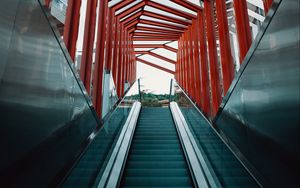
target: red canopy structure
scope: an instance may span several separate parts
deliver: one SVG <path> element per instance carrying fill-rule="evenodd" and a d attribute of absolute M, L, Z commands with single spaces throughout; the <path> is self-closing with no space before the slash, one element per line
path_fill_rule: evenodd
<path fill-rule="evenodd" d="M 241 63 L 252 43 L 252 35 L 250 27 L 247 4 L 247 0 L 234 0 L 229 2 L 224 0 L 205 0 L 199 1 L 177 0 L 160 1 L 154 0 L 87 0 L 87 8 L 85 22 L 84 40 L 80 70 L 80 75 L 87 90 L 91 95 L 97 112 L 101 114 L 103 75 L 104 71 L 112 73 L 119 97 L 123 95 L 125 82 L 132 84 L 136 78 L 136 66 L 137 62 L 143 63 L 163 71 L 174 74 L 176 80 L 207 116 L 215 116 L 222 99 L 222 95 L 225 95 L 235 75 L 233 53 L 230 38 L 230 24 L 228 20 L 229 12 L 227 7 L 233 4 L 235 26 L 238 43 L 239 58 Z M 64 39 L 73 59 L 75 53 L 78 29 L 80 1 L 74 0 L 69 0 L 65 26 Z M 147 61 L 141 57 L 149 55 L 176 66 L 174 71 L 153 62 Z M 177 61 L 154 52 L 155 50 L 161 48 L 177 54 Z M 94 69 L 92 69 L 94 42 L 96 40 L 96 52 Z M 265 13 L 270 8 L 272 1 L 264 0 Z M 176 48 L 170 44 L 177 41 Z M 98 15 L 98 23 L 95 22 Z"/>

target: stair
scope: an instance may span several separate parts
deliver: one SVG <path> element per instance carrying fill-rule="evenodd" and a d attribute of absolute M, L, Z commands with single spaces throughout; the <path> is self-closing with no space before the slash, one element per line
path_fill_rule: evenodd
<path fill-rule="evenodd" d="M 169 108 L 152 108 L 142 108 L 128 157 L 121 182 L 121 187 L 175 187 L 193 187 L 193 183 L 189 171 L 180 143 L 172 117 L 171 113 Z"/>

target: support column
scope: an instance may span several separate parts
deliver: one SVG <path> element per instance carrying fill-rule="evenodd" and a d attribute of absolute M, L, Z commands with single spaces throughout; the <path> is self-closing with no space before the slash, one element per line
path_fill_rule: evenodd
<path fill-rule="evenodd" d="M 200 67 L 199 50 L 199 43 L 198 45 L 199 38 L 197 30 L 197 24 L 198 20 L 194 20 L 192 24 L 192 35 L 194 47 L 194 51 L 195 73 L 195 91 L 196 103 L 200 108 L 201 104 L 201 86 L 200 71 Z M 198 17 L 197 19 L 199 19 Z"/>
<path fill-rule="evenodd" d="M 93 59 L 93 52 L 95 35 L 96 17 L 97 0 L 88 0 L 87 3 L 86 15 L 85 22 L 84 38 L 83 43 L 82 57 L 81 61 L 80 70 L 80 76 L 87 91 L 90 95 L 91 83 L 91 75 Z"/>
<path fill-rule="evenodd" d="M 268 12 L 271 7 L 271 6 L 273 2 L 273 0 L 263 0 L 264 6 L 264 11 L 267 16 L 267 14 Z"/>
<path fill-rule="evenodd" d="M 100 0 L 99 12 L 98 23 L 97 39 L 96 50 L 95 66 L 94 70 L 93 79 L 93 84 L 92 99 L 97 113 L 99 117 L 102 117 L 102 98 L 103 82 L 104 62 L 104 56 L 106 32 L 106 20 L 108 5 L 108 0 Z"/>
<path fill-rule="evenodd" d="M 195 96 L 195 76 L 194 72 L 195 71 L 194 62 L 194 56 L 192 40 L 192 35 L 191 26 L 189 26 L 187 31 L 187 38 L 189 55 L 188 56 L 189 62 L 189 66 L 190 82 L 189 80 L 190 86 L 190 94 L 194 101 L 195 101 L 196 97 Z"/>
<path fill-rule="evenodd" d="M 115 16 L 115 34 L 114 45 L 113 62 L 113 67 L 112 71 L 113 77 L 115 84 L 115 85 L 117 89 L 118 81 L 118 69 L 119 63 L 118 59 L 119 53 L 118 55 L 120 46 L 119 44 L 120 42 L 120 30 L 119 21 Z"/>
<path fill-rule="evenodd" d="M 215 116 L 217 112 L 219 106 L 221 102 L 221 90 L 219 74 L 218 62 L 217 51 L 216 40 L 215 31 L 215 27 L 214 23 L 215 21 L 213 11 L 213 1 L 209 0 L 204 0 L 204 9 L 205 13 L 207 34 L 208 44 L 209 59 L 210 65 L 210 76 L 212 99 L 212 116 Z"/>
<path fill-rule="evenodd" d="M 234 5 L 235 16 L 236 26 L 237 36 L 238 40 L 240 57 L 240 62 L 242 63 L 243 60 L 247 53 L 249 48 L 250 48 L 252 41 L 252 37 L 250 28 L 248 12 L 247 5 L 247 1 L 245 0 L 235 0 L 233 1 Z"/>
<path fill-rule="evenodd" d="M 230 40 L 229 33 L 228 25 L 227 12 L 225 0 L 217 0 L 216 3 L 216 12 L 218 24 L 220 48 L 221 60 L 223 79 L 223 90 L 224 96 L 225 96 L 229 88 L 234 77 L 234 67 L 233 60 L 231 52 Z"/>
<path fill-rule="evenodd" d="M 112 42 L 113 36 L 112 31 L 113 33 L 114 15 L 114 11 L 111 9 L 108 10 L 107 23 L 107 28 L 106 32 L 107 32 L 105 47 L 106 51 L 105 49 L 106 56 L 105 61 L 105 69 L 107 73 L 110 72 L 110 71 L 112 67 Z"/>
<path fill-rule="evenodd" d="M 74 63 L 76 50 L 76 46 L 78 35 L 79 24 L 80 12 L 81 0 L 68 0 L 68 4 L 67 9 L 65 21 L 64 30 L 63 36 L 66 47 L 68 49 L 70 56 Z"/>

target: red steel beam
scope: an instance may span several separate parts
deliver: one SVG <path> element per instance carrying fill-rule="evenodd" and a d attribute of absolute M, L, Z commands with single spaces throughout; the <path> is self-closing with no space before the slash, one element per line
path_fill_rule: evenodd
<path fill-rule="evenodd" d="M 135 59 L 140 62 L 148 65 L 163 71 L 167 72 L 171 74 L 174 74 L 175 72 L 171 70 L 165 68 L 149 62 L 145 60 L 138 58 Z"/>
<path fill-rule="evenodd" d="M 78 36 L 79 22 L 80 12 L 81 0 L 69 0 L 68 3 L 65 21 L 64 30 L 63 36 L 66 47 L 68 49 L 70 56 L 74 62 L 75 58 L 76 50 L 76 45 Z"/>
<path fill-rule="evenodd" d="M 135 37 L 134 36 L 133 41 L 173 41 L 178 40 L 178 37 Z"/>
<path fill-rule="evenodd" d="M 121 88 L 122 82 L 121 84 L 122 80 L 122 72 L 123 66 L 122 68 L 123 62 L 123 58 L 122 60 L 123 54 L 123 27 L 121 24 L 119 29 L 120 33 L 120 37 L 119 46 L 118 63 L 117 82 L 118 83 L 117 86 L 117 92 L 119 97 L 121 97 L 121 90 L 122 86 Z"/>
<path fill-rule="evenodd" d="M 176 64 L 176 61 L 175 61 L 164 56 L 162 56 L 156 53 L 149 51 L 149 53 L 148 54 L 152 56 L 160 59 L 167 62 L 174 64 Z"/>
<path fill-rule="evenodd" d="M 248 11 L 247 6 L 247 1 L 245 0 L 233 0 L 234 9 L 235 13 L 236 27 L 238 42 L 239 45 L 240 59 L 241 64 L 243 60 L 247 53 L 249 48 L 250 48 L 252 41 L 252 37 L 250 28 Z"/>
<path fill-rule="evenodd" d="M 212 116 L 215 116 L 218 110 L 219 106 L 221 102 L 221 88 L 219 74 L 218 62 L 217 51 L 216 39 L 215 32 L 215 24 L 214 26 L 215 21 L 213 11 L 213 1 L 209 0 L 204 0 L 204 11 L 205 13 L 207 34 L 208 44 L 209 59 L 210 65 L 211 90 L 212 98 Z"/>
<path fill-rule="evenodd" d="M 203 9 L 202 7 L 192 3 L 188 1 L 182 0 L 170 0 L 173 2 L 182 6 L 195 12 L 197 12 L 203 10 Z"/>
<path fill-rule="evenodd" d="M 273 0 L 263 0 L 264 7 L 264 11 L 266 15 L 267 14 L 269 10 L 270 9 L 273 2 Z"/>
<path fill-rule="evenodd" d="M 149 11 L 145 11 L 144 9 L 143 14 L 143 15 L 154 18 L 162 20 L 171 22 L 183 25 L 187 25 L 186 26 L 190 24 L 191 24 L 191 22 L 187 20 L 181 19 L 176 18 L 165 15 L 160 14 L 151 12 Z"/>
<path fill-rule="evenodd" d="M 173 29 L 178 30 L 184 30 L 187 28 L 185 27 L 179 26 L 177 25 L 164 23 L 160 22 L 147 20 L 143 19 L 140 19 L 139 23 L 140 22 L 142 24 L 148 24 L 148 25 L 161 27 Z"/>
<path fill-rule="evenodd" d="M 136 54 L 144 54 L 142 55 L 146 54 L 149 54 L 149 51 L 135 51 Z"/>
<path fill-rule="evenodd" d="M 119 28 L 120 28 L 119 25 L 119 20 L 115 17 L 114 16 L 115 20 L 115 34 L 114 32 L 115 36 L 114 44 L 113 61 L 113 66 L 112 71 L 113 77 L 115 84 L 116 87 L 118 83 L 117 82 L 117 77 L 118 61 L 118 55 L 120 35 Z"/>
<path fill-rule="evenodd" d="M 170 13 L 184 18 L 189 19 L 191 20 L 196 18 L 196 16 L 192 14 L 185 12 L 175 8 L 172 8 L 168 6 L 161 4 L 151 1 L 147 1 L 147 5 L 160 10 L 165 11 Z"/>
<path fill-rule="evenodd" d="M 146 5 L 146 1 L 141 1 L 141 2 L 135 5 L 130 8 L 129 8 L 126 10 L 117 15 L 118 19 L 122 19 L 124 17 L 137 10 L 145 6 Z"/>
<path fill-rule="evenodd" d="M 133 47 L 136 48 L 163 48 L 164 47 L 163 44 L 134 44 Z"/>
<path fill-rule="evenodd" d="M 195 65 L 194 63 L 195 69 L 195 86 L 196 104 L 200 107 L 201 105 L 201 81 L 200 66 L 199 49 L 199 38 L 198 34 L 199 34 L 197 30 L 199 28 L 197 20 L 194 20 L 192 26 L 192 37 L 194 46 L 194 59 Z M 200 17 L 196 18 L 199 19 L 199 18 Z"/>
<path fill-rule="evenodd" d="M 122 8 L 134 2 L 136 0 L 124 0 L 120 2 L 115 4 L 116 5 L 114 5 L 108 8 L 115 9 L 113 10 L 117 11 Z"/>
<path fill-rule="evenodd" d="M 189 95 L 191 94 L 190 91 L 191 87 L 190 89 L 190 84 L 191 80 L 190 79 L 190 75 L 189 70 L 190 72 L 189 59 L 189 55 L 188 48 L 187 35 L 185 32 L 183 35 L 183 52 L 184 56 L 185 70 L 185 74 L 186 78 L 185 76 L 186 84 L 186 91 Z"/>
<path fill-rule="evenodd" d="M 112 9 L 108 9 L 107 24 L 107 32 L 106 37 L 107 35 L 106 42 L 106 48 L 105 52 L 106 52 L 105 65 L 105 69 L 108 73 L 111 70 L 112 66 L 112 47 L 113 31 L 114 19 L 113 20 L 114 11 Z"/>
<path fill-rule="evenodd" d="M 91 79 L 91 75 L 93 59 L 93 51 L 95 35 L 96 20 L 96 16 L 97 0 L 88 0 L 87 3 L 84 34 L 83 45 L 82 56 L 80 68 L 80 76 L 87 91 L 90 95 Z"/>
<path fill-rule="evenodd" d="M 210 91 L 209 76 L 209 72 L 207 54 L 207 45 L 206 36 L 205 25 L 204 14 L 201 10 L 198 14 L 198 23 L 197 27 L 198 29 L 197 31 L 199 39 L 200 60 L 200 66 L 201 86 L 201 90 L 200 88 L 201 94 L 201 105 L 203 112 L 204 110 L 205 115 L 209 117 L 211 115 L 210 98 Z"/>
<path fill-rule="evenodd" d="M 146 36 L 161 37 L 167 37 L 165 36 L 170 37 L 175 37 L 179 38 L 181 36 L 177 34 L 166 34 L 158 33 L 142 32 L 135 32 L 134 31 L 133 36 Z"/>
<path fill-rule="evenodd" d="M 131 15 L 125 19 L 120 22 L 124 24 L 124 25 L 134 20 L 139 18 L 142 14 L 144 12 L 140 11 L 138 12 L 134 13 L 136 14 Z"/>
<path fill-rule="evenodd" d="M 219 35 L 220 49 L 221 63 L 222 67 L 223 83 L 223 92 L 225 96 L 229 88 L 234 77 L 234 67 L 233 60 L 231 52 L 230 40 L 229 33 L 227 15 L 227 11 L 226 4 L 225 0 L 219 0 L 214 2 L 216 2 L 216 12 L 218 25 Z"/>
<path fill-rule="evenodd" d="M 177 53 L 178 50 L 172 47 L 168 46 L 164 44 L 163 47 L 164 48 L 172 52 Z"/>
<path fill-rule="evenodd" d="M 196 99 L 195 94 L 195 75 L 194 70 L 195 72 L 194 61 L 194 54 L 192 44 L 192 40 L 191 36 L 192 36 L 191 26 L 188 27 L 190 28 L 186 31 L 187 35 L 188 48 L 189 54 L 189 62 L 190 72 L 189 70 L 190 76 L 190 88 L 191 92 L 190 93 L 194 101 Z"/>
<path fill-rule="evenodd" d="M 162 33 L 176 34 L 180 34 L 184 32 L 184 31 L 177 30 L 163 29 L 159 28 L 147 27 L 142 26 L 138 26 L 137 25 L 136 30 L 148 31 Z"/>
<path fill-rule="evenodd" d="M 104 52 L 106 33 L 106 21 L 108 5 L 108 0 L 100 0 L 99 3 L 103 6 L 99 6 L 98 28 L 97 37 L 96 50 L 95 65 L 93 77 L 93 84 L 92 99 L 97 113 L 99 117 L 102 117 L 102 91 L 104 64 Z"/>

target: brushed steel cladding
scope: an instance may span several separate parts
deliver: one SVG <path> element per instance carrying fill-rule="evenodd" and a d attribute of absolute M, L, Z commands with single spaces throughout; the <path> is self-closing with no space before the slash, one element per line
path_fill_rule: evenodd
<path fill-rule="evenodd" d="M 97 125 L 97 122 L 86 97 L 80 87 L 73 72 L 65 55 L 38 1 L 34 0 L 1 0 L 0 5 L 0 112 L 1 116 L 0 141 L 1 156 L 0 161 L 0 176 L 1 182 L 19 186 L 43 187 L 49 184 L 61 169 L 78 153 L 78 149 L 83 142 Z M 11 177 L 14 181 L 8 182 Z"/>
<path fill-rule="evenodd" d="M 294 187 L 299 187 L 300 151 L 299 152 L 300 135 L 300 127 L 299 112 L 300 96 L 299 90 L 300 84 L 299 71 L 300 52 L 299 45 L 300 41 L 299 36 L 299 17 L 300 13 L 298 0 L 287 0 L 285 1 L 274 1 L 271 13 L 276 11 L 269 25 L 266 29 L 261 38 L 256 40 L 257 46 L 247 55 L 244 68 L 240 73 L 235 86 L 227 97 L 227 101 L 224 102 L 223 110 L 216 119 L 216 124 L 218 128 L 240 150 L 242 154 L 257 171 L 269 186 L 276 187 L 283 187 L 287 186 Z"/>

